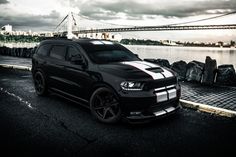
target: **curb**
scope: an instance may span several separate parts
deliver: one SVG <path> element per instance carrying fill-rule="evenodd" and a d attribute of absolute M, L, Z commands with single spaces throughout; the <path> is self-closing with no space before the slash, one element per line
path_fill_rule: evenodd
<path fill-rule="evenodd" d="M 31 67 L 24 66 L 14 65 L 4 64 L 0 64 L 0 67 L 8 68 L 12 69 L 16 69 L 21 70 L 31 71 Z"/>
<path fill-rule="evenodd" d="M 236 111 L 234 111 L 230 110 L 217 107 L 207 105 L 193 102 L 181 99 L 180 98 L 180 102 L 183 107 L 188 108 L 189 108 L 203 112 L 205 112 L 221 116 L 232 118 L 236 117 Z"/>

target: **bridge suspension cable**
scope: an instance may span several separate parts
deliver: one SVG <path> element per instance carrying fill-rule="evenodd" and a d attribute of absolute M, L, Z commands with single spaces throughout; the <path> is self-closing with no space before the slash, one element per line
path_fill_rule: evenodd
<path fill-rule="evenodd" d="M 236 14 L 236 11 L 231 11 L 233 12 L 230 12 L 223 14 L 211 17 L 201 19 L 190 21 L 178 23 L 167 24 L 163 25 L 155 25 L 158 26 L 168 26 L 181 25 L 194 23 L 199 22 L 210 20 L 219 18 L 230 15 L 235 14 Z M 139 27 L 141 26 L 133 25 L 123 25 L 111 23 L 99 21 L 93 18 L 89 17 L 83 15 L 78 13 L 79 14 L 75 14 L 78 16 L 84 19 L 96 21 L 100 23 L 112 25 L 117 26 L 124 26 L 128 27 L 126 26 L 135 27 Z"/>
<path fill-rule="evenodd" d="M 55 30 L 55 32 L 57 28 L 58 29 L 61 25 L 68 17 L 68 15 L 66 15 L 60 23 L 56 26 Z"/>
<path fill-rule="evenodd" d="M 179 25 L 187 24 L 199 22 L 210 20 L 219 18 L 230 15 L 235 14 L 236 14 L 236 11 L 232 11 L 234 12 L 231 12 L 219 15 L 211 17 L 200 19 L 192 21 L 183 22 L 179 23 L 168 24 L 168 26 Z"/>
<path fill-rule="evenodd" d="M 116 26 L 122 26 L 127 27 L 128 26 L 135 27 L 135 25 L 124 25 L 111 23 L 102 21 L 89 17 L 83 15 L 79 13 L 77 14 L 76 15 L 84 19 L 96 21 L 99 23 L 111 25 Z"/>
<path fill-rule="evenodd" d="M 181 30 L 195 30 L 214 29 L 236 29 L 236 24 L 231 24 L 211 25 L 186 25 L 184 24 L 188 24 L 204 21 L 220 18 L 234 14 L 236 14 L 236 11 L 232 11 L 227 13 L 211 17 L 196 20 L 178 23 L 167 24 L 165 25 L 144 26 L 126 25 L 116 24 L 102 21 L 94 19 L 95 18 L 88 17 L 78 13 L 76 14 L 72 12 L 71 12 L 66 16 L 63 19 L 57 26 L 56 29 L 58 33 L 61 29 L 62 28 L 58 29 L 66 20 L 66 18 L 68 23 L 69 15 L 72 22 L 73 19 L 73 23 L 71 22 L 71 25 L 77 26 L 77 22 L 75 16 L 75 15 L 82 19 L 85 19 L 91 21 L 89 22 L 111 25 L 109 27 L 105 28 L 99 27 L 101 28 L 85 29 L 80 29 L 72 32 L 77 34 L 84 33 L 88 33 L 107 32 L 123 32 L 142 31 L 152 31 Z M 120 26 L 118 27 L 110 27 L 112 26 Z M 66 34 L 66 31 L 62 32 Z M 95 25 L 98 26 L 97 24 Z"/>

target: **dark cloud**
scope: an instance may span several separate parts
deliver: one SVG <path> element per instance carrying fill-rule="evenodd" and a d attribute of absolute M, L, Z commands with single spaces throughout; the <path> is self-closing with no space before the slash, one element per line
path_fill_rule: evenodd
<path fill-rule="evenodd" d="M 32 30 L 38 30 L 39 27 L 41 31 L 43 27 L 47 28 L 45 30 L 53 29 L 50 31 L 54 31 L 53 30 L 60 21 L 61 19 L 59 12 L 53 11 L 48 15 L 18 15 L 14 16 L 6 15 L 0 15 L 0 26 L 2 26 L 8 24 L 13 25 L 14 29 L 20 30 L 18 29 L 24 30 L 28 28 L 29 28 Z"/>
<path fill-rule="evenodd" d="M 138 1 L 132 0 L 126 1 L 128 0 L 121 0 L 119 1 L 112 2 L 94 1 L 88 1 L 80 6 L 81 14 L 94 18 L 100 19 L 104 20 L 112 18 L 116 18 L 118 13 L 122 13 L 126 14 L 128 19 L 142 19 L 142 15 L 152 15 L 149 17 L 157 16 L 161 16 L 169 18 L 172 17 L 176 17 L 180 18 L 185 17 L 197 15 L 202 15 L 215 13 L 219 12 L 220 13 L 227 13 L 235 10 L 236 6 L 236 0 L 194 0 L 196 1 L 183 0 L 155 1 L 148 3 L 142 3 Z"/>
<path fill-rule="evenodd" d="M 6 4 L 10 2 L 7 0 L 0 0 L 0 6 L 2 4 Z"/>
<path fill-rule="evenodd" d="M 118 19 L 137 20 L 141 20 L 145 18 L 151 19 L 155 20 L 157 16 L 162 16 L 166 18 L 182 18 L 197 15 L 202 15 L 216 13 L 227 13 L 235 10 L 236 6 L 236 0 L 170 0 L 166 1 L 162 0 L 152 0 L 148 1 L 142 0 L 114 0 L 110 1 L 106 0 L 87 0 L 83 1 L 75 0 L 70 0 L 71 5 L 79 8 L 82 15 L 98 20 L 111 20 Z M 10 24 L 14 26 L 15 29 L 29 28 L 33 30 L 43 30 L 41 29 L 53 30 L 62 19 L 58 11 L 53 11 L 48 15 L 13 14 L 14 10 L 0 11 L 0 27 L 6 24 Z M 9 3 L 9 0 L 0 0 L 0 5 L 3 4 Z M 63 5 L 67 6 L 67 1 L 60 1 Z"/>

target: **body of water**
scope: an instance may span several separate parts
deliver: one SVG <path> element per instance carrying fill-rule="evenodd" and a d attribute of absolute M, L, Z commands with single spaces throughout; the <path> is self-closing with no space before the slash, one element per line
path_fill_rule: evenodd
<path fill-rule="evenodd" d="M 3 46 L 11 48 L 32 48 L 39 44 L 40 43 L 35 42 L 37 43 L 30 43 L 24 42 L 14 43 L 10 43 L 0 42 L 0 47 L 4 47 Z"/>
<path fill-rule="evenodd" d="M 188 62 L 195 60 L 202 62 L 206 62 L 205 61 L 206 56 L 210 56 L 212 59 L 216 59 L 217 63 L 217 65 L 228 64 L 233 64 L 236 69 L 236 48 L 223 48 L 201 47 L 185 47 L 163 46 L 153 46 L 133 45 L 123 45 L 132 51 L 133 52 L 139 55 L 139 57 L 143 59 L 145 58 L 166 59 L 171 63 L 182 60 Z M 0 42 L 0 47 L 4 46 L 12 48 L 15 47 L 22 48 L 24 47 L 29 48 L 34 47 L 40 43 L 6 43 Z"/>
<path fill-rule="evenodd" d="M 216 59 L 217 63 L 217 65 L 228 64 L 233 64 L 236 69 L 236 48 L 221 48 L 201 47 L 183 47 L 163 46 L 150 46 L 130 45 L 124 45 L 133 52 L 139 55 L 139 57 L 143 59 L 145 58 L 166 59 L 171 63 L 182 60 L 187 62 L 187 63 L 193 60 L 202 61 L 200 62 L 205 62 L 205 60 L 206 56 L 210 56 L 212 59 Z"/>

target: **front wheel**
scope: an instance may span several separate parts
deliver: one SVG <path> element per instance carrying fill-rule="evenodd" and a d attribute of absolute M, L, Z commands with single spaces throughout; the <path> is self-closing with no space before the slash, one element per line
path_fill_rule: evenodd
<path fill-rule="evenodd" d="M 37 95 L 42 96 L 46 95 L 47 93 L 47 87 L 45 77 L 42 72 L 38 71 L 34 74 L 34 82 L 35 90 L 37 94 Z"/>
<path fill-rule="evenodd" d="M 117 98 L 115 93 L 111 89 L 103 87 L 101 88 L 97 88 L 99 89 L 95 90 L 90 99 L 90 105 L 91 113 L 100 121 L 104 123 L 114 123 L 118 122 L 121 118 L 121 112 L 120 105 Z"/>

